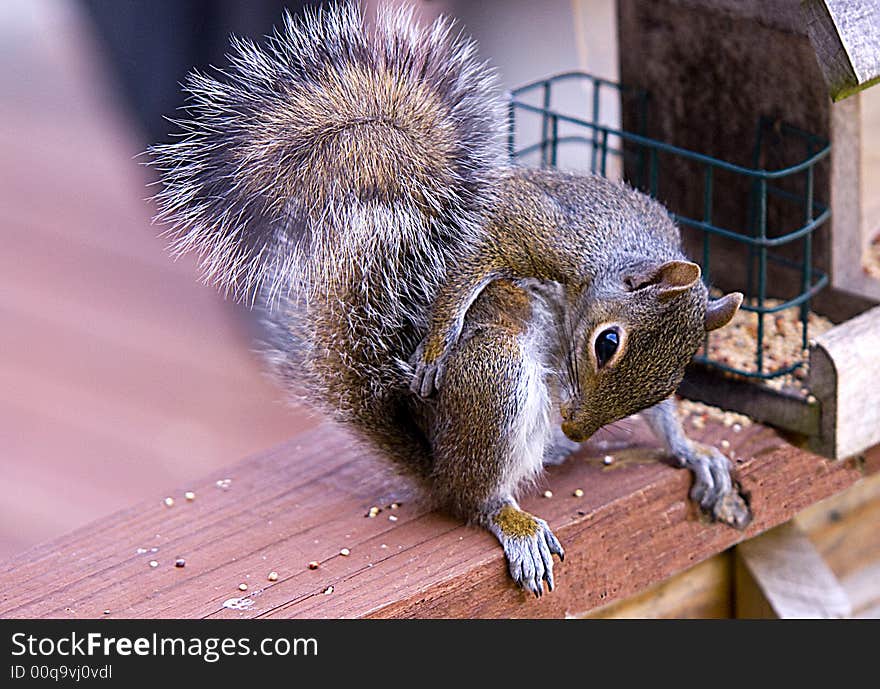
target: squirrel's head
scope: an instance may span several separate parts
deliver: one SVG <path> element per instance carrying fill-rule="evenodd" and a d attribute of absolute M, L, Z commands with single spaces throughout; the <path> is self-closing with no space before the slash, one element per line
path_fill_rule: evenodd
<path fill-rule="evenodd" d="M 706 332 L 722 327 L 732 319 L 742 302 L 743 294 L 733 293 L 709 302 L 698 264 L 683 260 L 671 260 L 660 263 L 634 259 L 627 265 L 615 266 L 594 280 L 575 304 L 564 352 L 565 370 L 570 379 L 569 398 L 562 404 L 563 432 L 572 440 L 583 441 L 600 428 L 655 404 L 670 396 L 681 382 L 686 367 L 703 341 Z"/>

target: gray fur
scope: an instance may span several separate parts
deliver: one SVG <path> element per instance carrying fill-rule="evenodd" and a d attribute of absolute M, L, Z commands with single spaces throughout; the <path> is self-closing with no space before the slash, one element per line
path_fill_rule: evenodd
<path fill-rule="evenodd" d="M 179 142 L 153 147 L 154 164 L 162 174 L 158 220 L 168 224 L 176 252 L 196 251 L 206 277 L 264 310 L 269 332 L 266 353 L 275 370 L 311 404 L 357 426 L 406 464 L 425 446 L 393 420 L 409 414 L 403 397 L 410 373 L 408 358 L 426 329 L 428 311 L 448 266 L 485 236 L 486 216 L 495 205 L 496 175 L 505 158 L 500 136 L 504 128 L 493 72 L 477 60 L 474 42 L 454 34 L 451 23 L 443 19 L 419 28 L 406 10 L 382 10 L 370 28 L 353 2 L 286 20 L 262 47 L 244 39 L 234 39 L 230 67 L 215 78 L 194 72 L 185 83 L 191 99 Z"/>

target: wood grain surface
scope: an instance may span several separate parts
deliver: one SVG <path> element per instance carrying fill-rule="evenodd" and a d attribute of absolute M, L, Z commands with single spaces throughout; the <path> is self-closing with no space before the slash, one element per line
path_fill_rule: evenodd
<path fill-rule="evenodd" d="M 738 432 L 711 421 L 695 435 L 711 442 L 729 441 L 742 485 L 756 516 L 746 533 L 702 521 L 686 498 L 691 476 L 657 460 L 663 456 L 641 420 L 633 419 L 628 430 L 603 431 L 561 466 L 552 469 L 534 494 L 523 501 L 525 508 L 547 519 L 567 550 L 565 562 L 556 564 L 557 590 L 537 600 L 516 589 L 506 574 L 501 551 L 491 535 L 430 510 L 364 448 L 335 426 L 323 425 L 282 446 L 168 493 L 175 506 L 165 507 L 162 495 L 18 556 L 0 567 L 0 617 L 190 617 L 559 617 L 577 615 L 635 593 L 788 519 L 805 507 L 858 481 L 871 462 L 826 460 L 793 447 L 772 430 L 755 424 Z M 383 508 L 375 518 L 365 517 L 372 506 Z M 193 502 L 183 499 L 184 489 L 197 493 Z M 275 583 L 266 579 L 271 570 L 279 574 Z M 616 458 L 610 466 L 602 462 L 606 454 Z M 185 567 L 174 567 L 177 558 L 185 558 Z M 226 489 L 215 483 L 230 478 Z M 541 497 L 550 488 L 553 498 Z"/>
<path fill-rule="evenodd" d="M 880 371 L 880 307 L 876 307 L 815 338 L 810 348 L 809 386 L 822 405 L 821 453 L 831 457 L 849 457 L 880 443 L 880 391 L 871 381 L 868 372 Z"/>

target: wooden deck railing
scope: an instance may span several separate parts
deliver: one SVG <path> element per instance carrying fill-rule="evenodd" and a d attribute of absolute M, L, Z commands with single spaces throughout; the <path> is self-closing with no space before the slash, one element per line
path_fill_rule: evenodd
<path fill-rule="evenodd" d="M 550 469 L 543 485 L 523 502 L 525 508 L 547 519 L 566 548 L 566 560 L 556 566 L 557 590 L 539 600 L 518 590 L 508 578 L 500 549 L 489 534 L 427 509 L 384 465 L 337 427 L 326 424 L 279 447 L 167 494 L 175 503 L 168 507 L 162 494 L 0 564 L 0 617 L 59 618 L 132 617 L 204 618 L 209 617 L 574 617 L 642 591 L 790 518 L 799 511 L 880 469 L 880 451 L 847 461 L 829 461 L 795 447 L 771 429 L 755 424 L 736 433 L 713 420 L 691 434 L 707 442 L 729 445 L 743 489 L 747 492 L 756 519 L 745 533 L 704 521 L 686 499 L 691 475 L 656 460 L 663 456 L 643 423 L 636 418 L 631 433 L 622 440 L 603 432 L 560 467 Z M 609 466 L 602 462 L 608 453 L 616 458 Z M 368 517 L 371 507 L 381 508 L 376 516 Z"/>

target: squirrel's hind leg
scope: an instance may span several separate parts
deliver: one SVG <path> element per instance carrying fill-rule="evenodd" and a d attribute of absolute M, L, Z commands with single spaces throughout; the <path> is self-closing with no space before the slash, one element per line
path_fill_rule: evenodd
<path fill-rule="evenodd" d="M 752 516 L 748 506 L 732 480 L 730 462 L 721 452 L 714 447 L 693 441 L 686 436 L 676 412 L 675 399 L 669 398 L 645 411 L 646 418 L 653 431 L 662 439 L 667 448 L 679 461 L 681 466 L 690 469 L 694 476 L 694 483 L 690 493 L 691 499 L 698 503 L 702 510 L 714 519 L 739 529 L 745 528 L 751 521 Z"/>
<path fill-rule="evenodd" d="M 447 384 L 440 391 L 433 408 L 434 419 L 432 491 L 457 513 L 472 522 L 483 526 L 496 536 L 503 547 L 511 575 L 518 584 L 538 596 L 542 595 L 544 580 L 553 589 L 553 553 L 563 558 L 563 549 L 545 521 L 520 509 L 515 497 L 521 487 L 533 481 L 541 473 L 546 448 L 553 443 L 550 422 L 550 394 L 544 378 L 545 370 L 529 343 L 527 333 L 518 333 L 499 328 L 486 328 L 463 340 L 450 356 L 446 373 Z"/>

